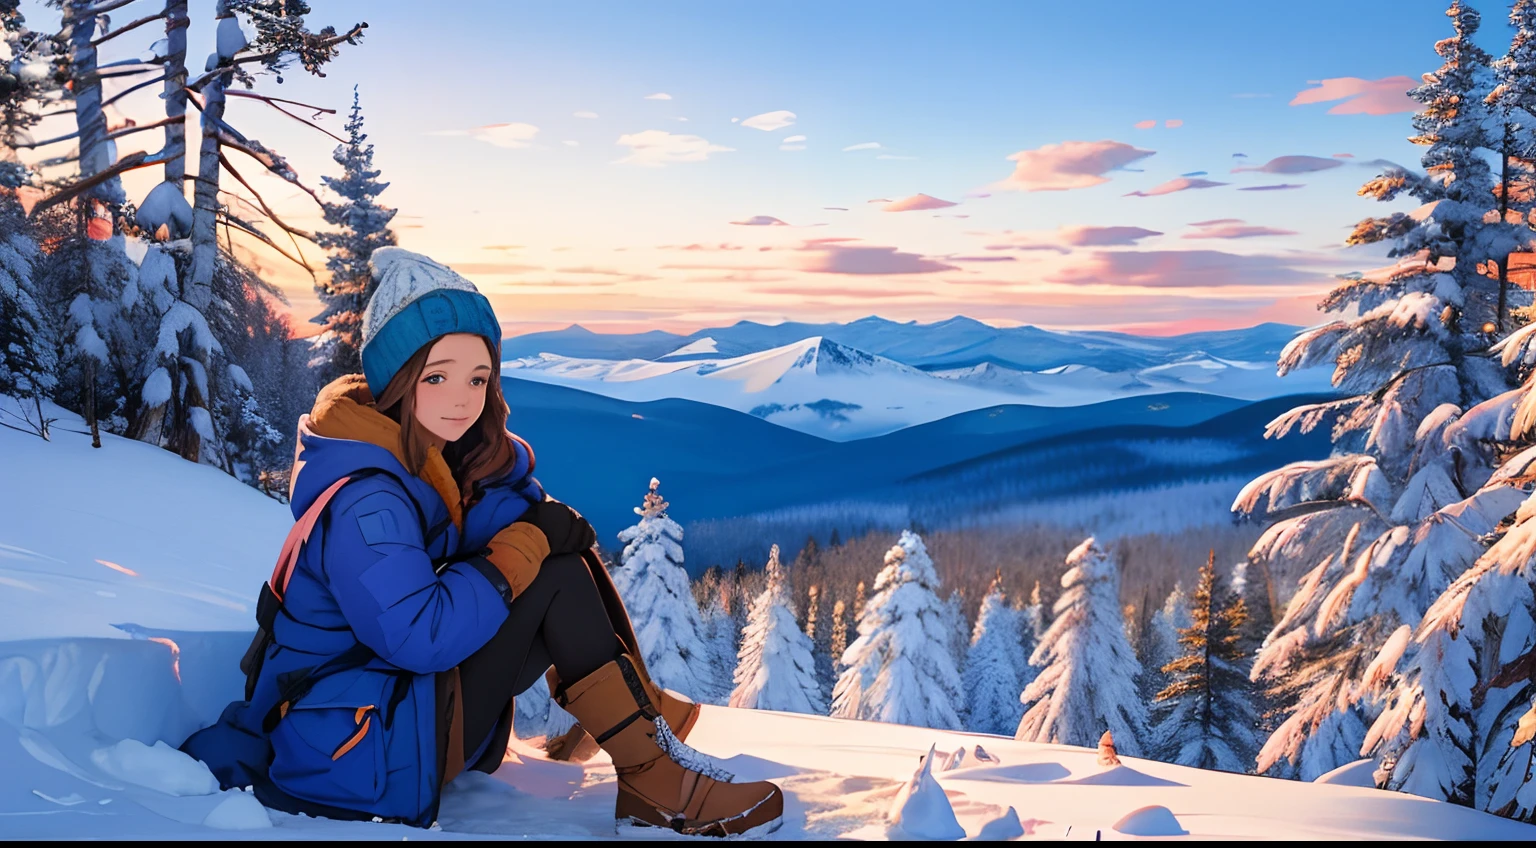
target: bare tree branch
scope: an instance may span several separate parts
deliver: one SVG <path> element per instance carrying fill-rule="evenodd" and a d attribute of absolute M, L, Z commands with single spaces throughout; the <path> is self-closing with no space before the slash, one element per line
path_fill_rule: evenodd
<path fill-rule="evenodd" d="M 233 226 L 255 237 L 276 251 L 281 255 L 303 268 L 313 276 L 315 272 L 310 266 L 301 259 L 293 256 L 254 226 L 230 214 L 226 211 L 220 215 L 220 221 L 227 226 Z"/>
<path fill-rule="evenodd" d="M 226 96 L 235 97 L 242 97 L 266 102 L 270 106 L 280 112 L 311 127 L 316 129 L 343 144 L 347 143 L 347 140 L 312 122 L 288 111 L 279 106 L 274 101 L 278 99 L 250 93 L 235 91 L 226 91 Z M 326 109 L 299 103 L 307 108 L 313 108 L 320 112 L 335 114 L 335 109 Z M 295 101 L 282 101 L 291 103 Z"/>
<path fill-rule="evenodd" d="M 166 18 L 164 11 L 152 15 L 146 16 L 100 36 L 91 42 L 92 46 L 98 46 L 111 39 L 148 23 Z"/>
<path fill-rule="evenodd" d="M 110 140 L 133 134 L 138 132 L 160 128 L 171 123 L 179 122 L 184 119 L 179 118 L 165 118 L 146 124 L 127 127 L 110 133 L 105 136 L 105 139 Z"/>
<path fill-rule="evenodd" d="M 220 160 L 225 169 L 242 185 L 251 193 L 263 213 L 277 226 L 292 236 L 298 236 L 312 242 L 317 242 L 314 234 L 291 226 L 282 221 L 273 211 L 258 191 L 235 169 L 226 156 L 221 153 Z M 298 249 L 297 243 L 294 248 Z"/>
<path fill-rule="evenodd" d="M 275 154 L 259 146 L 259 142 L 248 141 L 243 144 L 233 138 L 221 133 L 219 139 L 221 146 L 240 151 L 254 159 L 272 173 L 276 174 L 286 182 L 299 188 L 309 195 L 319 205 L 323 208 L 325 203 L 319 198 L 317 193 L 294 178 L 287 177 L 279 165 L 286 170 L 286 161 L 279 157 L 274 159 Z M 287 171 L 288 175 L 292 173 L 291 169 Z"/>
<path fill-rule="evenodd" d="M 141 150 L 128 155 L 106 169 L 85 179 L 62 188 L 57 192 L 39 201 L 33 208 L 29 217 L 34 217 L 48 208 L 68 201 L 106 181 L 129 171 L 158 164 L 163 161 L 162 153 L 149 154 Z"/>
<path fill-rule="evenodd" d="M 136 91 L 155 84 L 163 82 L 167 79 L 167 75 L 163 74 L 159 77 L 137 83 L 105 100 L 101 106 L 105 107 Z"/>

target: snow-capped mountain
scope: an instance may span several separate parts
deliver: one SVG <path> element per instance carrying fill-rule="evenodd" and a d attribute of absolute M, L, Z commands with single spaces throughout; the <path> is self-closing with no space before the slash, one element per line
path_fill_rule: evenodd
<path fill-rule="evenodd" d="M 546 352 L 503 362 L 504 376 L 566 386 L 629 401 L 687 399 L 745 412 L 776 424 L 837 441 L 866 438 L 974 410 L 1000 405 L 1075 406 L 1140 395 L 1190 391 L 1248 400 L 1329 390 L 1326 371 L 1307 372 L 1280 380 L 1271 363 L 1231 360 L 1200 354 L 1144 366 L 1114 369 L 1074 362 L 1031 371 L 987 361 L 959 367 L 925 370 L 817 335 L 757 352 L 730 354 L 733 345 L 705 335 L 651 358 L 612 359 L 570 356 Z"/>
<path fill-rule="evenodd" d="M 1052 331 L 1030 326 L 999 328 L 962 316 L 928 324 L 897 322 L 872 316 L 844 324 L 787 322 L 772 326 L 744 320 L 728 327 L 707 328 L 685 336 L 659 331 L 635 334 L 597 334 L 576 324 L 563 330 L 528 334 L 503 341 L 503 358 L 515 359 L 547 353 L 568 357 L 600 359 L 726 358 L 761 352 L 816 336 L 925 370 L 962 368 L 988 362 L 1020 371 L 1039 371 L 1071 364 L 1087 365 L 1114 373 L 1176 362 L 1196 355 L 1240 362 L 1272 363 L 1299 328 L 1270 322 L 1249 328 L 1158 337 L 1096 331 Z"/>
<path fill-rule="evenodd" d="M 624 400 L 639 401 L 684 398 L 745 412 L 779 425 L 839 441 L 869 437 L 984 407 L 1017 402 L 1014 393 L 981 385 L 941 378 L 901 363 L 817 336 L 759 352 L 727 358 L 694 359 L 690 356 L 706 346 L 696 341 L 677 351 L 679 358 L 611 360 L 574 358 L 547 353 L 503 363 L 503 376 L 573 387 Z"/>

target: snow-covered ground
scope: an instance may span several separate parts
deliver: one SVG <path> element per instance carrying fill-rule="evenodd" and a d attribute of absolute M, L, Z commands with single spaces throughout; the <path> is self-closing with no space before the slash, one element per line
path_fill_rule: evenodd
<path fill-rule="evenodd" d="M 563 839 L 613 836 L 614 771 L 603 755 L 583 766 L 546 761 L 537 749 L 516 741 L 496 775 L 465 774 L 445 794 L 438 831 L 370 823 L 344 823 L 266 812 L 245 792 L 215 792 L 206 769 L 171 749 L 239 692 L 238 658 L 251 628 L 251 598 L 273 559 L 286 525 L 286 510 L 212 469 L 195 467 L 156 449 L 109 436 L 93 451 L 77 417 L 60 411 L 53 442 L 0 428 L 0 580 L 0 838 L 268 839 L 509 837 Z M 786 791 L 785 825 L 771 838 L 898 838 L 924 834 L 1094 840 L 1186 835 L 1194 838 L 1323 839 L 1469 838 L 1532 839 L 1536 829 L 1463 808 L 1360 786 L 1359 766 L 1325 786 L 1202 771 L 1128 758 L 1119 768 L 1099 766 L 1095 751 L 973 734 L 707 706 L 689 742 L 718 758 L 742 779 L 775 779 Z M 918 758 L 936 752 L 921 773 Z"/>
<path fill-rule="evenodd" d="M 735 409 L 799 431 L 838 441 L 870 437 L 985 407 L 1012 404 L 1058 407 L 1086 405 L 1124 397 L 1184 391 L 1253 400 L 1298 393 L 1331 391 L 1326 374 L 1315 369 L 1281 379 L 1272 363 L 1245 362 L 1198 355 L 1174 362 L 1114 372 L 1072 363 L 1033 373 L 993 363 L 928 372 L 818 336 L 766 350 L 734 356 L 707 356 L 715 351 L 713 338 L 700 339 L 655 360 L 579 358 L 548 353 L 508 360 L 501 366 L 506 377 L 557 384 L 632 402 L 679 398 Z"/>

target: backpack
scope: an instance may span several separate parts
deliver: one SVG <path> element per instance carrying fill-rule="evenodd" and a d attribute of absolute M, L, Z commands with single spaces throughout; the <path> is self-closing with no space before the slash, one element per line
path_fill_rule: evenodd
<path fill-rule="evenodd" d="M 238 666 L 245 677 L 245 701 L 251 701 L 268 651 L 274 640 L 273 635 L 277 616 L 284 611 L 283 600 L 299 557 L 317 522 L 326 521 L 325 508 L 337 492 L 349 482 L 378 474 L 387 475 L 398 482 L 415 508 L 422 528 L 425 547 L 429 549 L 449 524 L 448 518 L 429 528 L 425 513 L 397 475 L 381 469 L 366 469 L 358 473 L 340 478 L 321 493 L 289 531 L 270 578 L 261 585 L 256 614 L 258 628 Z M 370 648 L 359 642 L 346 651 L 316 666 L 280 675 L 278 699 L 262 721 L 263 732 L 269 733 L 286 714 L 290 704 L 306 695 L 317 681 L 325 676 L 364 665 L 377 656 Z M 434 570 L 440 571 L 463 556 L 449 556 L 433 562 Z"/>

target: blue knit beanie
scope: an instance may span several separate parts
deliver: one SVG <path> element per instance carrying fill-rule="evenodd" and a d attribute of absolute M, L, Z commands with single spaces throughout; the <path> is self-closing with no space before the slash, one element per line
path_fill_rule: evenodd
<path fill-rule="evenodd" d="M 426 257 L 397 247 L 382 247 L 371 253 L 370 266 L 376 286 L 363 317 L 361 357 L 364 375 L 374 398 L 380 397 L 395 375 L 418 350 L 439 337 L 453 333 L 473 333 L 489 340 L 494 355 L 499 358 L 501 329 L 488 300 L 466 278 Z"/>

